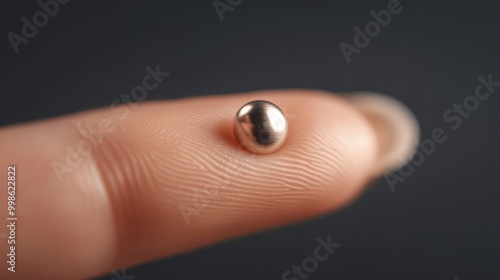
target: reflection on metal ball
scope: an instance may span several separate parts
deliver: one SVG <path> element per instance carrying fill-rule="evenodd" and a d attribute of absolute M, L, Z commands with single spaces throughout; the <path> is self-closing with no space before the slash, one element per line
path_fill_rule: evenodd
<path fill-rule="evenodd" d="M 241 146 L 251 153 L 260 154 L 269 154 L 279 149 L 284 142 L 287 134 L 288 126 L 287 121 L 283 113 L 278 106 L 268 101 L 261 100 L 257 100 L 245 104 L 237 113 L 234 120 L 234 134 Z"/>

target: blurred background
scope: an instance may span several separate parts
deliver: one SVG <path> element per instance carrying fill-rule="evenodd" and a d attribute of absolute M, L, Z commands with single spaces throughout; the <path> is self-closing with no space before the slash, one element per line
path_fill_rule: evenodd
<path fill-rule="evenodd" d="M 38 1 L 1 1 L 1 79 L 0 126 L 50 117 L 108 105 L 142 81 L 146 66 L 160 64 L 171 75 L 147 96 L 147 101 L 278 88 L 309 88 L 340 92 L 353 91 L 373 91 L 387 94 L 404 102 L 416 115 L 420 123 L 422 138 L 429 138 L 434 128 L 442 128 L 448 136 L 413 172 L 391 188 L 387 180 L 382 177 L 356 202 L 341 211 L 302 223 L 220 244 L 194 252 L 112 272 L 98 279 L 126 279 L 123 273 L 136 279 L 281 279 L 284 272 L 313 254 L 318 239 L 331 235 L 331 241 L 342 244 L 327 261 L 321 262 L 308 279 L 427 279 L 445 280 L 500 279 L 500 158 L 500 86 L 491 86 L 491 97 L 475 103 L 473 96 L 482 76 L 500 82 L 500 1 L 425 1 L 421 0 L 343 1 L 255 0 L 185 1 L 69 1 L 58 9 L 36 33 L 23 36 L 23 16 L 32 22 L 34 14 L 42 9 Z M 364 30 L 370 21 L 377 21 L 375 14 L 392 8 L 391 18 Z M 447 121 L 443 115 L 456 104 L 463 104 L 467 114 L 449 113 L 455 121 Z M 461 125 L 455 130 L 456 119 L 460 117 Z M 357 27 L 365 34 L 357 36 Z M 355 37 L 368 36 L 366 41 Z"/>

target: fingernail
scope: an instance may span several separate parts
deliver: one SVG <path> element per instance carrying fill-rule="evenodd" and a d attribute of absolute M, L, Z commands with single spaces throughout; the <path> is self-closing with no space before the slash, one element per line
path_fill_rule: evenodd
<path fill-rule="evenodd" d="M 350 92 L 343 95 L 347 100 L 361 111 L 372 125 L 377 135 L 379 146 L 378 162 L 374 168 L 374 175 L 378 176 L 391 171 L 400 167 L 408 162 L 414 154 L 420 135 L 420 131 L 418 123 L 412 112 L 401 102 L 391 97 L 379 93 L 367 92 Z"/>

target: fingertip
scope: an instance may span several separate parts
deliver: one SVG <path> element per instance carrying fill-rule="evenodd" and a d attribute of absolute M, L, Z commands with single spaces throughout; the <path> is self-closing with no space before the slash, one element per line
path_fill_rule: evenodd
<path fill-rule="evenodd" d="M 364 115 L 373 128 L 377 136 L 378 146 L 377 164 L 375 164 L 373 172 L 374 176 L 379 176 L 385 173 L 398 168 L 405 164 L 414 155 L 420 132 L 418 122 L 416 118 L 409 108 L 404 104 L 396 99 L 383 94 L 371 92 L 353 92 L 342 95 Z"/>

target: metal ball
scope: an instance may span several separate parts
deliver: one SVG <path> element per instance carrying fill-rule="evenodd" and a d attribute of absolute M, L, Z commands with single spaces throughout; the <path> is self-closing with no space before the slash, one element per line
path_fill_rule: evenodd
<path fill-rule="evenodd" d="M 269 154 L 279 149 L 284 142 L 287 134 L 288 126 L 287 121 L 283 113 L 278 106 L 268 101 L 261 100 L 257 100 L 245 104 L 237 113 L 234 120 L 234 134 L 241 146 L 251 153 L 260 154 Z"/>

